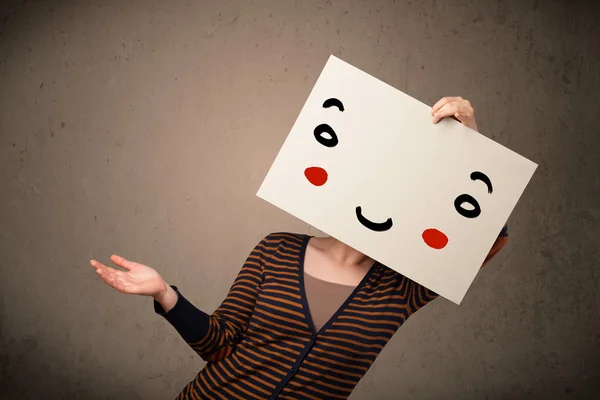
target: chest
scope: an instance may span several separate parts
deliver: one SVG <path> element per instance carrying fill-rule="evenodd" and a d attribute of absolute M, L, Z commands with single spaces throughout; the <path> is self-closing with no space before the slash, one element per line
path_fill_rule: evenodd
<path fill-rule="evenodd" d="M 301 341 L 309 337 L 353 337 L 361 343 L 369 343 L 382 348 L 408 316 L 407 297 L 406 289 L 398 279 L 394 272 L 376 263 L 363 275 L 358 283 L 342 304 L 326 323 L 317 332 L 313 323 L 307 301 L 304 277 L 305 245 L 297 249 L 280 249 L 264 267 L 263 280 L 259 288 L 253 315 L 250 322 L 248 333 L 257 332 L 268 332 L 270 340 L 288 339 Z"/>
<path fill-rule="evenodd" d="M 350 267 L 341 265 L 330 258 L 321 252 L 308 245 L 307 244 L 304 254 L 303 263 L 302 267 L 303 271 L 311 276 L 327 282 L 343 285 L 357 286 L 362 280 L 364 276 L 368 273 L 371 266 L 374 262 L 368 259 L 363 265 Z"/>

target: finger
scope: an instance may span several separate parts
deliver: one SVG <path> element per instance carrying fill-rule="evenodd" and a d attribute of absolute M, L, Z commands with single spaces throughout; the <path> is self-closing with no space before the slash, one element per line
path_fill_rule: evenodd
<path fill-rule="evenodd" d="M 115 287 L 115 285 L 114 270 L 106 267 L 102 268 L 98 268 L 96 271 L 102 280 L 106 282 L 109 286 L 114 287 Z"/>
<path fill-rule="evenodd" d="M 455 115 L 460 119 L 462 120 L 472 118 L 474 118 L 474 111 L 472 107 L 468 106 L 462 106 L 464 107 L 459 107 L 459 109 Z"/>
<path fill-rule="evenodd" d="M 100 273 L 107 272 L 104 270 L 108 270 L 109 268 L 103 264 L 95 260 L 90 260 L 90 264 L 95 268 L 96 272 Z"/>
<path fill-rule="evenodd" d="M 119 266 L 128 270 L 132 269 L 134 265 L 134 262 L 124 259 L 124 258 L 117 255 L 112 255 L 110 258 L 112 262 Z"/>
<path fill-rule="evenodd" d="M 114 272 L 116 271 L 115 269 L 107 266 L 97 261 L 94 260 L 90 262 L 94 267 L 97 273 L 99 274 L 103 274 L 109 276 Z"/>
<path fill-rule="evenodd" d="M 474 115 L 474 111 L 470 104 L 467 100 L 462 100 L 464 101 L 448 103 L 439 110 L 436 116 L 434 116 L 434 123 L 445 117 L 452 117 L 463 123 Z"/>
<path fill-rule="evenodd" d="M 451 103 L 447 103 L 438 110 L 434 115 L 434 121 L 432 122 L 436 123 L 443 118 L 446 117 L 453 115 L 459 111 L 459 109 L 456 103 L 457 102 L 449 102 Z"/>
<path fill-rule="evenodd" d="M 462 100 L 462 97 L 458 96 L 459 97 L 444 97 L 437 102 L 432 108 L 431 111 L 431 115 L 432 115 L 445 105 L 450 102 Z"/>
<path fill-rule="evenodd" d="M 122 280 L 121 274 L 125 274 L 121 271 L 118 271 L 112 268 L 106 266 L 94 260 L 91 261 L 91 262 L 99 276 L 110 286 L 120 291 L 123 289 Z"/>

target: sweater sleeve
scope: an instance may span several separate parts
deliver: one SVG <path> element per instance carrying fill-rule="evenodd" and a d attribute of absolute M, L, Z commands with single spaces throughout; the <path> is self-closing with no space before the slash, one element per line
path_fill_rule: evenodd
<path fill-rule="evenodd" d="M 438 294 L 431 290 L 411 280 L 411 282 L 408 290 L 409 302 L 409 308 L 411 314 L 415 312 L 428 303 L 438 297 Z M 498 236 L 483 263 L 481 267 L 482 268 L 505 246 L 508 240 L 508 230 L 507 225 L 505 225 Z"/>
<path fill-rule="evenodd" d="M 508 241 L 508 229 L 507 225 L 505 225 L 497 238 L 488 254 L 481 267 L 482 268 L 505 246 Z"/>
<path fill-rule="evenodd" d="M 170 286 L 176 291 L 178 298 L 174 307 L 166 313 L 158 301 L 154 300 L 154 309 L 156 313 L 162 316 L 171 324 L 190 347 L 203 359 L 208 362 L 214 362 L 229 356 L 245 332 L 255 306 L 258 289 L 261 284 L 269 237 L 267 235 L 253 250 L 247 259 L 233 283 L 224 301 L 212 315 L 208 315 L 194 306 L 181 294 L 176 286 Z"/>

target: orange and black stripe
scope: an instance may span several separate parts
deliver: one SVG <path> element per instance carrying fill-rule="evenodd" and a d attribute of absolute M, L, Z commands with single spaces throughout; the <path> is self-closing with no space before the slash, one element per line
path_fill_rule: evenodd
<path fill-rule="evenodd" d="M 311 236 L 288 233 L 273 233 L 264 238 L 253 250 L 234 282 L 225 300 L 212 315 L 208 315 L 195 307 L 182 296 L 176 286 L 172 286 L 178 294 L 178 302 L 167 314 L 155 300 L 155 311 L 173 325 L 188 345 L 208 363 L 179 395 L 176 399 L 346 399 L 392 336 L 410 315 L 435 298 L 437 294 L 379 263 L 375 263 L 343 305 L 317 333 L 311 319 L 304 291 L 303 272 L 304 251 Z M 507 242 L 506 227 L 497 239 L 484 264 Z"/>

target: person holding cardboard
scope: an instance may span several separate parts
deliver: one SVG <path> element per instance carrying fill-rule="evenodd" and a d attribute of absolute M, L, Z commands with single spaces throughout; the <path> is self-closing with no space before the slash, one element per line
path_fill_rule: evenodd
<path fill-rule="evenodd" d="M 264 199 L 330 235 L 326 238 L 285 232 L 268 234 L 251 252 L 221 305 L 210 316 L 192 305 L 175 286 L 167 284 L 155 269 L 112 254 L 111 261 L 127 271 L 118 271 L 92 259 L 91 264 L 106 283 L 122 293 L 152 296 L 155 313 L 164 317 L 207 364 L 176 398 L 181 399 L 346 399 L 399 327 L 414 313 L 440 295 L 459 304 L 478 270 L 506 244 L 508 236 L 505 222 L 534 171 L 536 165 L 479 134 L 472 105 L 461 97 L 444 97 L 430 108 L 332 56 L 257 194 Z"/>

